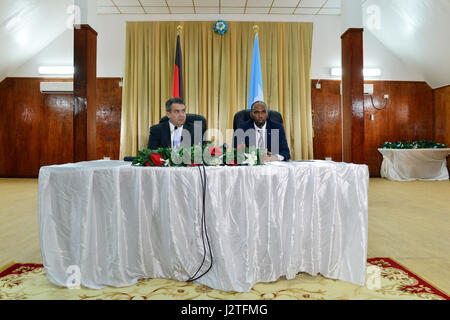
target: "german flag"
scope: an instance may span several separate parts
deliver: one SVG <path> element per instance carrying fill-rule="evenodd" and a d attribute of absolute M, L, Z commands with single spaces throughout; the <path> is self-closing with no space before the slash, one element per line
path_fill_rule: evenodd
<path fill-rule="evenodd" d="M 177 40 L 176 52 L 175 63 L 173 80 L 173 84 L 172 97 L 179 97 L 184 100 L 184 87 L 183 82 L 182 61 L 182 55 L 180 41 L 180 36 L 178 33 Z"/>

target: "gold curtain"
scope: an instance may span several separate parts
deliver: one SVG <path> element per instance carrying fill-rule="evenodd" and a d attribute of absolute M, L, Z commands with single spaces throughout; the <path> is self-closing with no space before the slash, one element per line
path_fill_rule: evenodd
<path fill-rule="evenodd" d="M 232 137 L 233 117 L 236 112 L 247 108 L 248 94 L 254 38 L 253 26 L 258 25 L 264 96 L 269 108 L 280 112 L 283 116 L 288 143 L 291 150 L 292 160 L 313 159 L 311 99 L 311 58 L 313 23 L 228 22 L 228 32 L 221 36 L 213 31 L 213 22 L 127 22 L 126 37 L 126 51 L 122 108 L 120 159 L 126 156 L 136 156 L 137 152 L 147 146 L 150 125 L 157 124 L 165 114 L 165 103 L 171 96 L 176 43 L 177 26 L 182 25 L 181 40 L 183 59 L 183 71 L 187 112 L 203 115 L 207 119 L 208 131 L 208 139 L 214 137 L 217 145 L 227 141 L 231 145 Z"/>

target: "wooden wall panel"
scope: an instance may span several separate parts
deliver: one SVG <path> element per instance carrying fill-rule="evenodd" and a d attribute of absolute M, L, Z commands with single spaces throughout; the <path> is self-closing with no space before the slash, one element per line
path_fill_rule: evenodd
<path fill-rule="evenodd" d="M 39 91 L 39 83 L 27 80 L 22 81 L 17 81 L 13 89 L 14 124 L 14 128 L 11 133 L 13 138 L 12 143 L 16 146 L 15 153 L 15 158 L 20 160 L 15 165 L 18 175 L 23 176 L 29 176 L 39 170 L 40 144 L 40 138 L 39 125 L 41 120 L 40 113 L 40 107 L 42 103 L 42 97 Z M 31 94 L 22 94 L 28 90 Z"/>
<path fill-rule="evenodd" d="M 342 137 L 340 81 L 326 80 L 320 80 L 321 89 L 316 89 L 317 80 L 313 80 L 311 86 L 311 97 L 313 113 L 314 145 L 314 159 L 324 160 L 330 156 L 334 162 L 342 162 Z"/>
<path fill-rule="evenodd" d="M 97 78 L 96 74 L 97 50 L 97 32 L 88 25 L 84 24 L 74 29 L 74 66 L 75 70 L 74 79 L 74 154 L 74 161 L 76 162 L 96 159 L 96 88 Z"/>
<path fill-rule="evenodd" d="M 12 167 L 12 159 L 16 156 L 12 153 L 16 151 L 9 147 L 13 145 L 12 139 L 13 135 L 12 134 L 15 115 L 14 114 L 14 108 L 12 104 L 13 98 L 12 85 L 10 81 L 6 80 L 0 83 L 0 143 L 2 147 L 0 150 L 0 175 L 4 176 L 4 174 L 11 171 Z"/>
<path fill-rule="evenodd" d="M 366 163 L 369 167 L 370 176 L 379 176 L 382 159 L 382 155 L 377 150 L 384 142 L 393 140 L 391 130 L 388 128 L 395 126 L 395 120 L 389 112 L 390 108 L 392 104 L 386 106 L 386 102 L 383 98 L 385 94 L 390 94 L 390 87 L 388 82 L 380 82 L 376 83 L 372 82 L 367 82 L 374 84 L 374 93 L 371 100 L 369 96 L 365 95 L 364 101 L 365 109 L 365 115 L 364 119 L 365 129 L 365 151 Z M 373 116 L 373 121 L 371 120 L 371 116 Z"/>
<path fill-rule="evenodd" d="M 433 90 L 434 117 L 435 121 L 435 125 L 434 140 L 437 142 L 443 143 L 450 147 L 450 85 L 445 87 Z M 450 157 L 447 158 L 447 164 L 450 173 Z"/>
<path fill-rule="evenodd" d="M 41 166 L 74 162 L 73 145 L 73 94 L 41 94 L 40 89 L 40 82 L 47 81 L 72 81 L 68 79 L 18 78 L 7 78 L 0 85 L 0 142 L 2 146 L 0 150 L 0 177 L 37 177 Z M 120 139 L 121 99 L 122 90 L 119 84 L 120 78 L 97 79 L 98 88 L 97 92 L 98 102 L 96 110 L 96 142 L 97 146 L 96 153 L 97 160 L 107 157 L 117 160 L 119 155 Z"/>
<path fill-rule="evenodd" d="M 41 149 L 40 154 L 40 166 L 69 163 L 73 161 L 73 94 L 44 94 L 44 106 L 41 111 L 41 117 L 43 121 L 40 126 L 40 134 L 41 138 L 40 145 Z"/>
<path fill-rule="evenodd" d="M 2 134 L 5 143 L 0 150 L 0 158 L 3 158 L 3 165 L 0 169 L 0 175 L 7 176 L 32 177 L 39 169 L 40 145 L 40 134 L 39 130 L 40 118 L 40 107 L 42 103 L 42 97 L 39 91 L 39 84 L 29 79 L 22 79 L 18 80 L 12 80 L 4 84 L 2 91 L 6 96 L 5 98 L 1 97 L 2 102 L 1 109 L 1 118 L 0 122 Z"/>
<path fill-rule="evenodd" d="M 392 118 L 396 120 L 394 124 L 393 133 L 397 139 L 424 140 L 422 139 L 432 140 L 434 131 L 433 124 L 433 114 L 432 91 L 430 86 L 423 82 L 402 82 L 396 81 L 390 83 L 391 92 L 392 114 Z"/>
<path fill-rule="evenodd" d="M 120 78 L 99 78 L 97 81 L 97 104 L 96 127 L 96 142 L 97 158 L 100 159 L 107 157 L 117 160 L 119 159 L 120 143 L 121 115 L 122 93 L 122 87 L 119 86 Z"/>
<path fill-rule="evenodd" d="M 435 138 L 436 142 L 443 143 L 450 147 L 450 86 L 444 87 L 433 90 L 434 109 L 435 127 Z"/>
<path fill-rule="evenodd" d="M 365 164 L 364 141 L 364 103 L 363 88 L 364 80 L 362 72 L 363 68 L 363 28 L 349 28 L 341 37 L 342 77 L 342 116 L 343 120 L 342 124 L 343 128 L 343 161 L 349 163 Z"/>

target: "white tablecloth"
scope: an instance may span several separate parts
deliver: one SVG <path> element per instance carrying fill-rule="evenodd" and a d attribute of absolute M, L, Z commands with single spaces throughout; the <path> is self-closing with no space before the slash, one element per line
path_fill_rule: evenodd
<path fill-rule="evenodd" d="M 207 167 L 206 222 L 214 260 L 211 271 L 195 282 L 225 291 L 249 291 L 255 283 L 274 281 L 284 275 L 291 280 L 300 272 L 348 281 L 363 286 L 365 282 L 368 232 L 368 187 L 369 175 L 367 166 L 320 161 L 279 163 L 256 167 Z M 198 168 L 166 168 L 134 167 L 122 161 L 95 161 L 42 167 L 39 174 L 39 233 L 43 262 L 48 279 L 55 285 L 68 286 L 69 276 L 75 271 L 71 266 L 79 266 L 82 285 L 89 288 L 118 287 L 132 285 L 142 278 L 170 278 L 184 281 L 194 274 L 203 259 L 203 247 L 201 235 L 201 183 Z"/>
<path fill-rule="evenodd" d="M 400 181 L 425 180 L 449 180 L 449 175 L 446 158 L 450 153 L 450 148 L 445 149 L 378 149 L 383 156 L 383 161 L 381 167 L 381 177 L 391 180 Z"/>

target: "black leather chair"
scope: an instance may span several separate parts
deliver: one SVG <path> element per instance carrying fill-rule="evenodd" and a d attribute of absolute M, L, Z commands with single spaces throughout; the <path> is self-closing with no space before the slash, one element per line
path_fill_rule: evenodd
<path fill-rule="evenodd" d="M 250 120 L 250 111 L 252 110 L 247 109 L 243 110 L 236 113 L 233 120 L 233 129 L 236 130 L 240 123 Z M 282 116 L 278 111 L 272 110 L 268 110 L 268 118 L 272 121 L 277 122 L 281 124 L 283 124 L 283 120 Z"/>
<path fill-rule="evenodd" d="M 207 127 L 206 123 L 206 119 L 203 116 L 195 114 L 186 114 L 186 122 L 193 123 L 196 121 L 201 121 L 202 123 L 202 136 L 205 132 Z M 167 122 L 169 120 L 167 116 L 164 116 L 160 121 L 159 123 Z"/>

